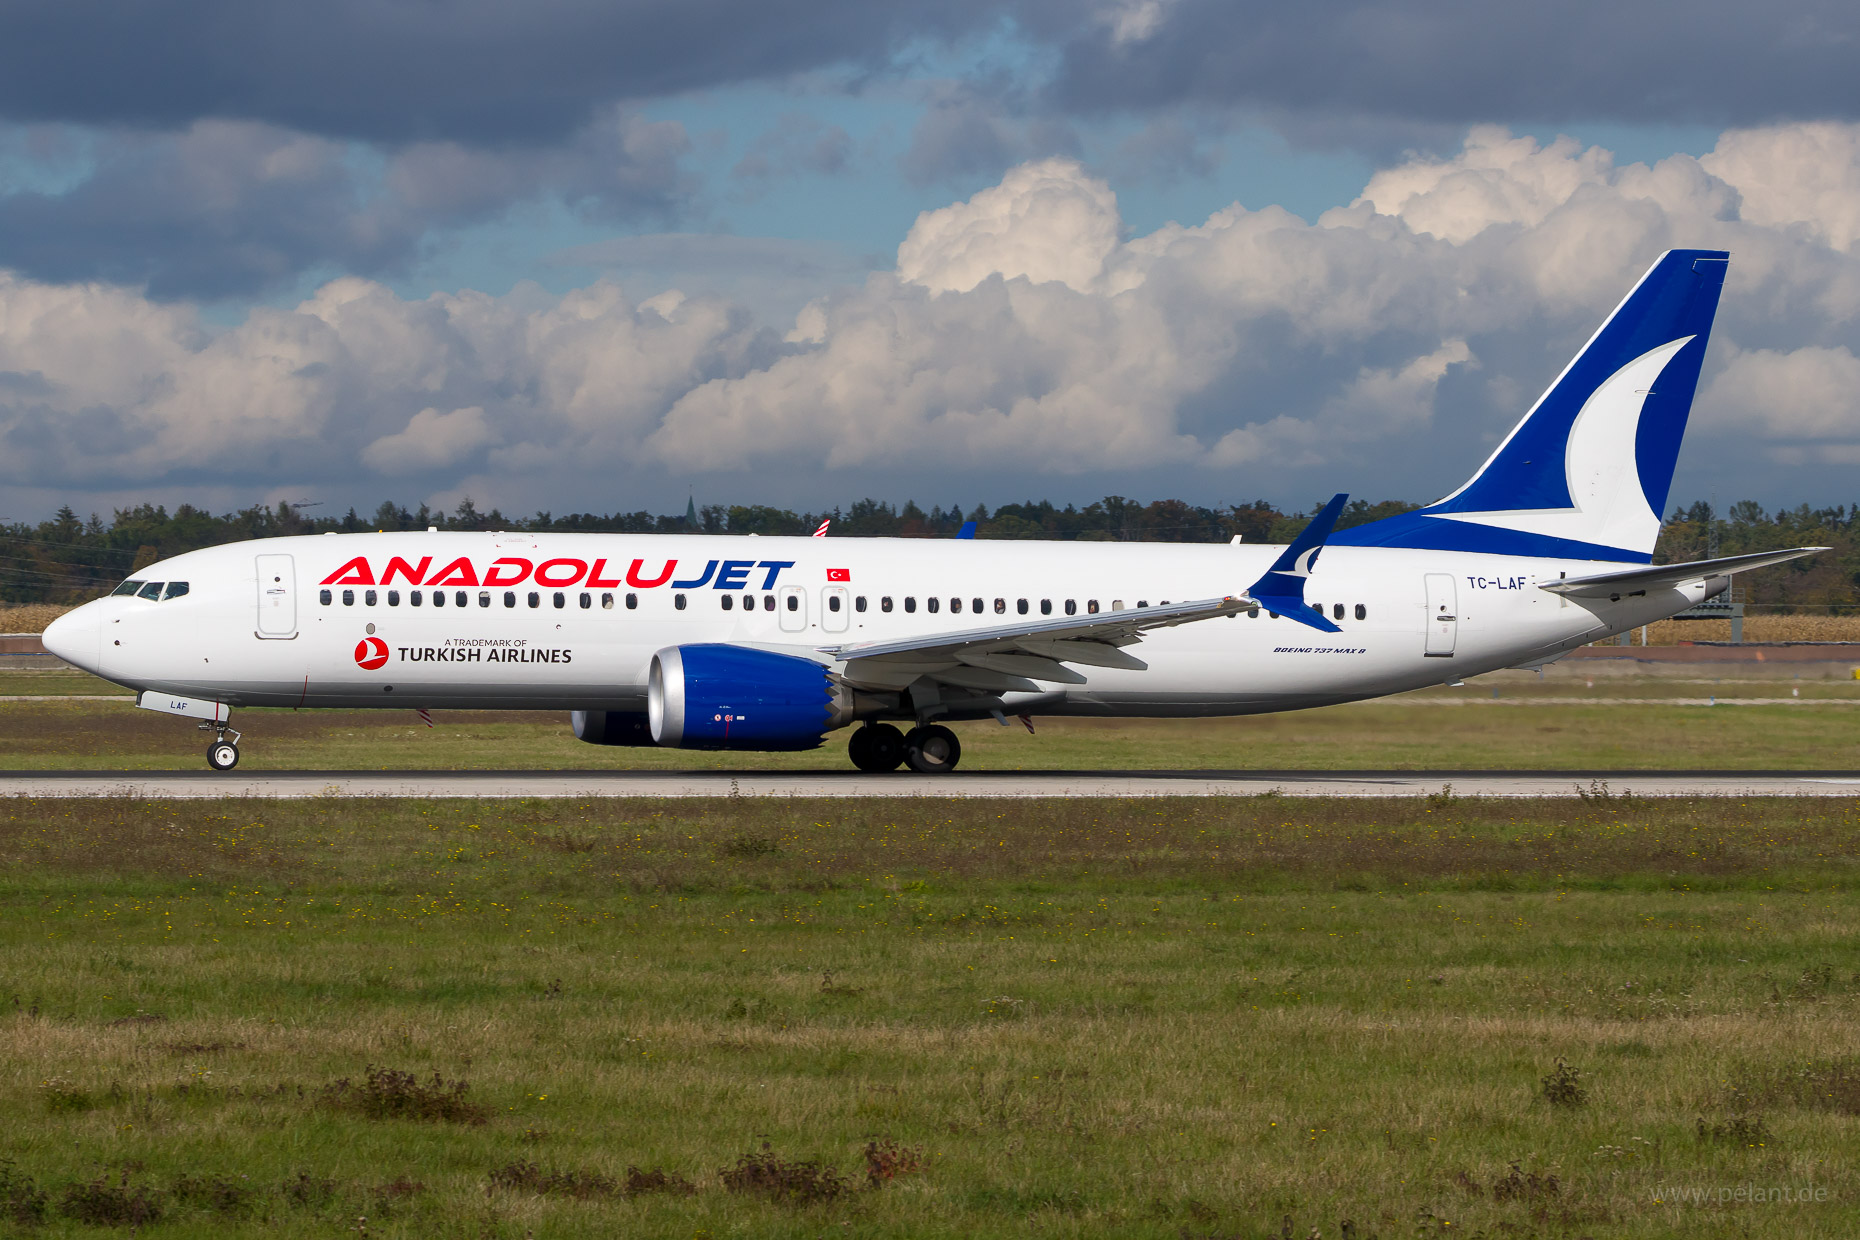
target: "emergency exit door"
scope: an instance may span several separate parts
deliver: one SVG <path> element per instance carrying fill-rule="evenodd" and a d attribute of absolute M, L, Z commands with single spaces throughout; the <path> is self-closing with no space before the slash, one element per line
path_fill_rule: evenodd
<path fill-rule="evenodd" d="M 1454 576 L 1446 574 L 1426 574 L 1425 579 L 1426 606 L 1427 610 L 1425 656 L 1430 657 L 1452 657 L 1455 652 L 1457 629 L 1456 584 Z"/>
<path fill-rule="evenodd" d="M 256 633 L 259 637 L 275 639 L 294 637 L 297 632 L 295 595 L 294 559 L 289 554 L 264 554 L 256 557 L 257 613 Z"/>

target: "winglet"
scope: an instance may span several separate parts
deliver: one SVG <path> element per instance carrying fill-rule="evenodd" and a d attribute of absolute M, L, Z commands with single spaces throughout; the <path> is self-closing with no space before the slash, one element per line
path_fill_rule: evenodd
<path fill-rule="evenodd" d="M 955 537 L 959 539 L 964 539 L 973 540 L 976 536 L 977 522 L 971 520 L 965 522 Z"/>
<path fill-rule="evenodd" d="M 1340 492 L 1328 502 L 1284 551 L 1271 568 L 1246 592 L 1268 610 L 1325 632 L 1338 633 L 1341 629 L 1304 601 L 1305 584 L 1348 496 Z"/>

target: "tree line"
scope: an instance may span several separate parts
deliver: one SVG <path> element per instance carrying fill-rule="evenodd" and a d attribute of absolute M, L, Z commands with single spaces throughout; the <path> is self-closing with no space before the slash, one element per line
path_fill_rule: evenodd
<path fill-rule="evenodd" d="M 82 519 L 68 505 L 40 524 L 17 522 L 0 526 L 0 601 L 73 603 L 101 595 L 146 565 L 196 548 L 251 539 L 322 533 L 408 530 L 806 535 L 828 520 L 830 537 L 948 538 L 973 520 L 978 538 L 1201 543 L 1289 541 L 1317 510 L 1286 512 L 1266 501 L 1211 508 L 1168 498 L 1143 503 L 1115 495 L 1081 507 L 1038 501 L 987 507 L 897 505 L 870 498 L 815 513 L 757 505 L 689 505 L 683 515 L 643 512 L 505 515 L 495 508 L 480 510 L 469 497 L 449 512 L 384 502 L 371 514 L 316 515 L 297 505 L 256 506 L 218 515 L 184 503 L 171 513 L 163 506 L 143 505 Z M 1830 553 L 1739 578 L 1751 601 L 1793 608 L 1860 608 L 1860 505 L 1779 510 L 1773 514 L 1746 500 L 1719 516 L 1707 502 L 1676 509 L 1663 526 L 1655 562 L 1671 562 L 1799 545 L 1829 545 Z M 1337 527 L 1346 528 L 1418 508 L 1407 502 L 1355 500 L 1342 513 Z"/>

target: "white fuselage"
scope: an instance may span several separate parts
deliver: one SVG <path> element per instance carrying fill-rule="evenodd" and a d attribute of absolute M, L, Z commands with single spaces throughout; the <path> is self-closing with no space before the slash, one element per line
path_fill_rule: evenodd
<path fill-rule="evenodd" d="M 1007 625 L 1024 613 L 1034 619 L 1242 594 L 1282 549 L 1258 545 L 427 532 L 281 538 L 203 549 L 155 564 L 135 575 L 137 582 L 187 582 L 186 594 L 161 600 L 117 595 L 90 603 L 58 622 L 57 653 L 103 677 L 140 691 L 208 698 L 230 706 L 458 708 L 644 711 L 648 666 L 656 650 L 696 643 L 733 643 L 834 661 L 819 648 Z M 1227 715 L 1296 709 L 1399 692 L 1499 668 L 1541 663 L 1571 648 L 1683 610 L 1704 595 L 1702 584 L 1613 601 L 1564 599 L 1536 584 L 1624 566 L 1613 563 L 1333 545 L 1321 554 L 1305 594 L 1341 627 L 1334 635 L 1261 612 L 1153 631 L 1132 649 L 1147 671 L 1079 667 L 1087 682 L 1002 696 L 1007 709 L 1035 715 Z"/>

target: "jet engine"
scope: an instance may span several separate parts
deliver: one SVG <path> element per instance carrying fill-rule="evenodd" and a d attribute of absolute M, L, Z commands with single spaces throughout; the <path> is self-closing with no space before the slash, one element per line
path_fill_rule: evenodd
<path fill-rule="evenodd" d="M 648 691 L 648 719 L 652 739 L 660 746 L 719 750 L 805 750 L 821 746 L 826 731 L 849 721 L 840 703 L 841 693 L 824 666 L 807 658 L 724 644 L 694 644 L 660 650 L 651 660 Z"/>

